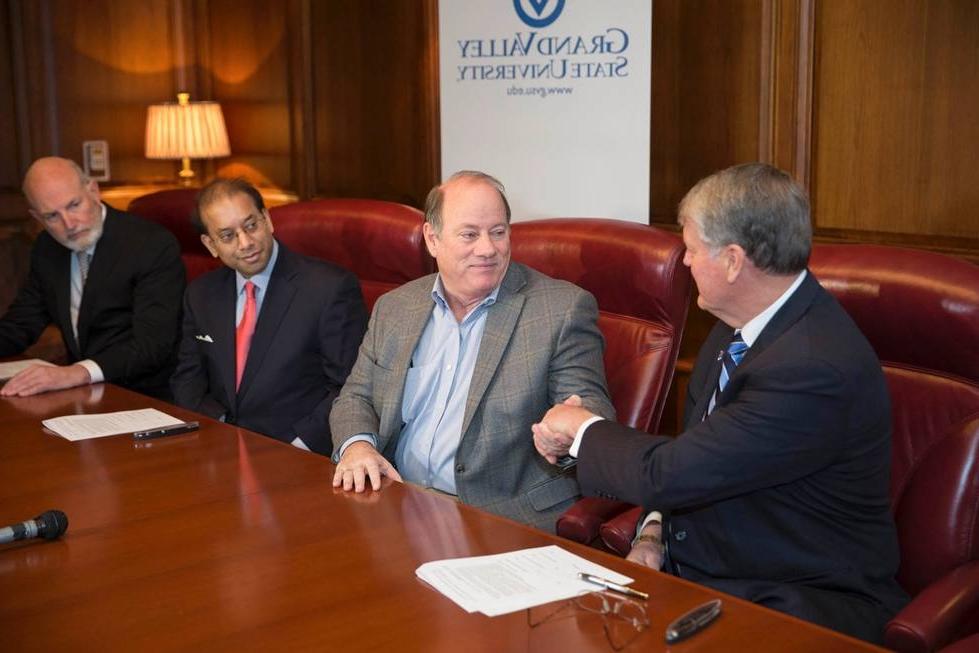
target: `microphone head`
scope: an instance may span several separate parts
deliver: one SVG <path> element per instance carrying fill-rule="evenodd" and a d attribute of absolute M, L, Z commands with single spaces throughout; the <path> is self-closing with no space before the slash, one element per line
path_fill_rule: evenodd
<path fill-rule="evenodd" d="M 65 513 L 59 510 L 49 510 L 34 518 L 38 528 L 38 536 L 48 540 L 53 540 L 58 538 L 67 531 L 68 523 L 68 519 Z"/>

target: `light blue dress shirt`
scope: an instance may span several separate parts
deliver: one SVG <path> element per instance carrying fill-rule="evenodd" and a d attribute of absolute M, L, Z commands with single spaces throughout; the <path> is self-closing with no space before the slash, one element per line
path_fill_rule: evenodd
<path fill-rule="evenodd" d="M 404 480 L 452 494 L 456 494 L 454 462 L 461 438 L 466 403 L 489 307 L 497 301 L 498 287 L 460 321 L 456 319 L 445 298 L 441 279 L 437 277 L 432 293 L 435 305 L 413 353 L 406 379 L 402 407 L 403 427 L 395 453 L 395 463 Z"/>

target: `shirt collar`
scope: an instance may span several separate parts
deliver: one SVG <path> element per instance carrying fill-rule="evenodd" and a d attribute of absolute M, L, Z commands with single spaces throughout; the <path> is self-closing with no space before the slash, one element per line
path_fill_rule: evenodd
<path fill-rule="evenodd" d="M 432 292 L 432 297 L 437 305 L 446 310 L 449 308 L 445 295 L 444 286 L 441 279 L 441 275 L 437 273 Z M 480 307 L 491 305 L 495 303 L 501 286 L 497 285 L 481 302 L 467 313 L 467 316 Z"/>
<path fill-rule="evenodd" d="M 740 330 L 741 335 L 745 343 L 750 347 L 757 339 L 764 328 L 774 316 L 777 312 L 788 300 L 801 284 L 806 277 L 807 271 L 802 270 L 787 290 L 776 300 L 763 311 L 746 323 Z"/>
<path fill-rule="evenodd" d="M 240 272 L 235 272 L 237 294 L 241 293 L 247 281 L 251 281 L 256 287 L 258 291 L 264 291 L 268 286 L 272 272 L 276 264 L 278 252 L 278 245 L 277 240 L 273 239 L 273 250 L 267 265 L 262 271 L 247 279 L 242 276 Z"/>

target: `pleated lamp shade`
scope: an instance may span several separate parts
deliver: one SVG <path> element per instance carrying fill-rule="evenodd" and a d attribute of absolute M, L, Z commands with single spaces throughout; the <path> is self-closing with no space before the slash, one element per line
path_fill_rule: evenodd
<path fill-rule="evenodd" d="M 217 102 L 189 102 L 189 94 L 179 93 L 177 103 L 152 104 L 148 110 L 145 139 L 146 157 L 152 159 L 182 159 L 184 164 L 179 176 L 188 184 L 194 175 L 189 163 L 190 159 L 214 158 L 230 155 L 230 147 L 221 107 Z"/>

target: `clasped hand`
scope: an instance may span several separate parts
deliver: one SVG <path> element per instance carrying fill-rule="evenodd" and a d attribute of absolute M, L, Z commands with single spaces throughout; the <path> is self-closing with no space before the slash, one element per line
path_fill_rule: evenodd
<path fill-rule="evenodd" d="M 556 464 L 559 459 L 567 455 L 580 425 L 593 416 L 589 411 L 583 408 L 581 398 L 577 395 L 572 395 L 561 404 L 557 404 L 548 411 L 539 423 L 532 425 L 533 436 L 536 449 L 550 464 Z"/>

